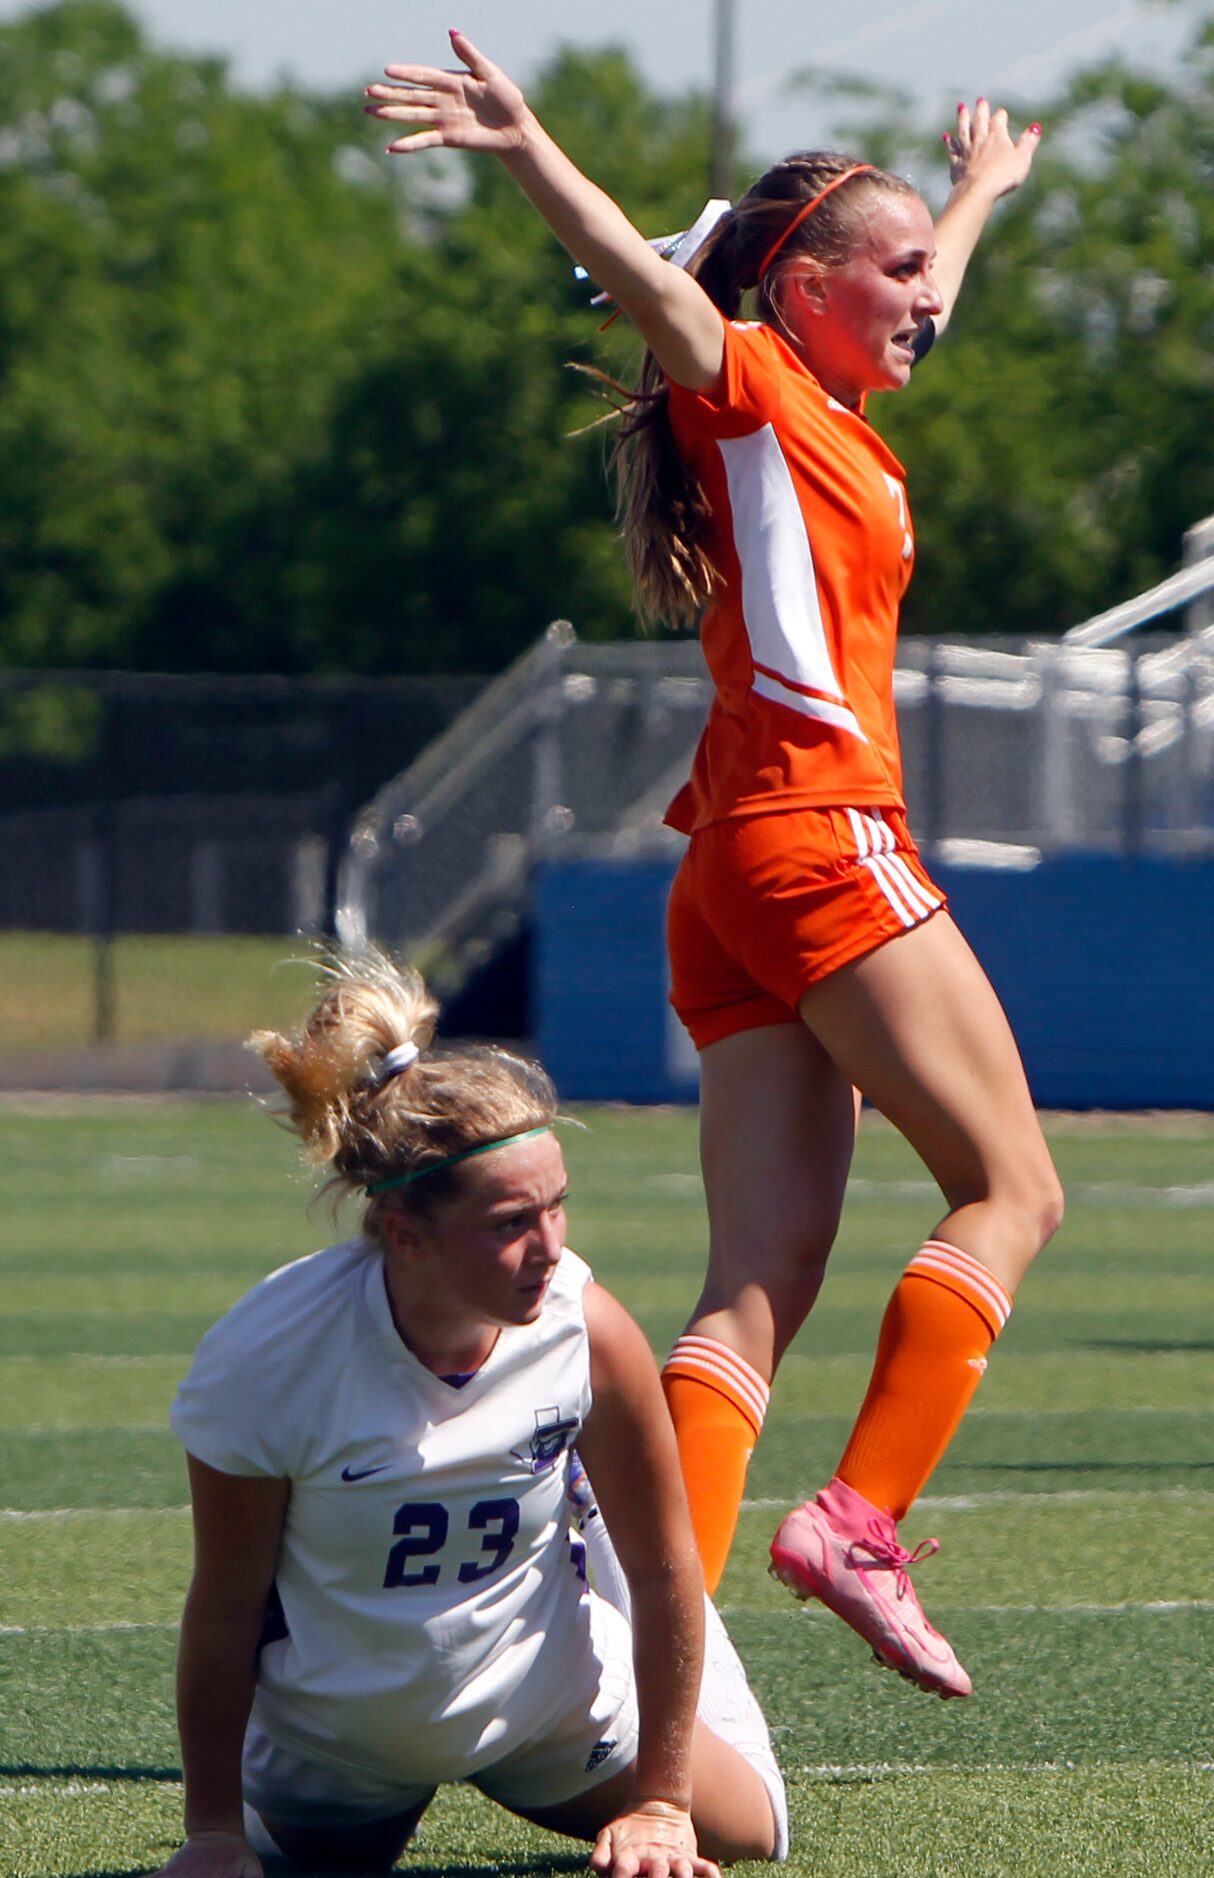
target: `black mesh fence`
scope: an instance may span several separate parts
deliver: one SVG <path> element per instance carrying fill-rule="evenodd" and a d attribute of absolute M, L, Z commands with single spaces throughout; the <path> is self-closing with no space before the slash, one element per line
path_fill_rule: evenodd
<path fill-rule="evenodd" d="M 0 680 L 0 928 L 70 933 L 280 933 L 327 930 L 331 922 L 334 872 L 354 811 L 440 732 L 481 687 L 477 679 L 351 680 L 19 674 Z"/>
<path fill-rule="evenodd" d="M 295 1022 L 308 992 L 298 972 L 280 971 L 283 960 L 308 956 L 299 936 L 325 936 L 332 930 L 336 878 L 356 810 L 442 732 L 482 687 L 479 679 L 311 680 L 87 674 L 12 674 L 0 685 L 0 1087 L 103 1087 L 242 1086 L 248 1073 L 239 1040 L 255 1027 Z M 183 1048 L 205 1056 L 173 1066 Z"/>

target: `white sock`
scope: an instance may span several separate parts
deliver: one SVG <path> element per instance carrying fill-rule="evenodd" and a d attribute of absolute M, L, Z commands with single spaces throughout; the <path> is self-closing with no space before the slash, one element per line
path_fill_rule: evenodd
<path fill-rule="evenodd" d="M 712 1601 L 705 1596 L 705 1658 L 697 1715 L 715 1734 L 738 1752 L 759 1774 L 770 1800 L 775 1830 L 774 1862 L 782 1862 L 788 1857 L 789 1841 L 787 1798 L 783 1778 L 773 1752 L 767 1722 L 749 1684 L 740 1658 Z"/>

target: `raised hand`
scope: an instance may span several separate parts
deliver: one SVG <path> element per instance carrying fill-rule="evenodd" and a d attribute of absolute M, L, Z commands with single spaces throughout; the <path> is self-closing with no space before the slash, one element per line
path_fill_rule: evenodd
<path fill-rule="evenodd" d="M 610 1822 L 598 1835 L 589 1863 L 600 1878 L 721 1878 L 718 1865 L 698 1854 L 696 1837 L 689 1813 L 666 1802 L 647 1801 Z"/>
<path fill-rule="evenodd" d="M 368 114 L 389 122 L 416 125 L 420 128 L 395 139 L 388 147 L 389 154 L 409 154 L 436 148 L 457 148 L 503 155 L 520 147 L 528 114 L 522 91 L 498 68 L 485 58 L 461 32 L 451 31 L 452 48 L 465 70 L 449 70 L 417 65 L 390 65 L 385 68 L 390 84 L 378 83 L 368 87 L 365 95 L 374 102 L 365 107 Z"/>
<path fill-rule="evenodd" d="M 945 134 L 944 140 L 949 153 L 951 183 L 979 187 L 993 199 L 1017 189 L 1027 178 L 1040 143 L 1042 128 L 1039 123 L 1031 125 L 1015 141 L 1011 136 L 1006 109 L 992 111 L 987 100 L 980 98 L 971 112 L 965 104 L 958 105 L 956 130 Z"/>

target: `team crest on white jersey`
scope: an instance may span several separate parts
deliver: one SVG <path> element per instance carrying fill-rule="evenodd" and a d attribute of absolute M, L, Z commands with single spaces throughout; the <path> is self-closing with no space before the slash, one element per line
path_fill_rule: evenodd
<path fill-rule="evenodd" d="M 558 1407 L 535 1410 L 535 1429 L 526 1448 L 520 1447 L 511 1450 L 511 1455 L 532 1473 L 538 1475 L 551 1469 L 564 1453 L 580 1424 L 577 1418 L 564 1416 Z"/>

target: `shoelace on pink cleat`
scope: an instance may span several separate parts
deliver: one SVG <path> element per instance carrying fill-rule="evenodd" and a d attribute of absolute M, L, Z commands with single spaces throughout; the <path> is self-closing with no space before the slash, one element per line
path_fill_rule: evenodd
<path fill-rule="evenodd" d="M 869 1521 L 867 1536 L 852 1542 L 847 1555 L 847 1562 L 854 1567 L 861 1566 L 867 1569 L 889 1570 L 895 1573 L 895 1596 L 901 1600 L 911 1589 L 908 1570 L 939 1550 L 939 1541 L 934 1538 L 923 1539 L 912 1552 L 900 1545 L 897 1540 L 884 1530 L 879 1521 Z M 861 1547 L 870 1555 L 866 1558 L 856 1557 Z"/>

